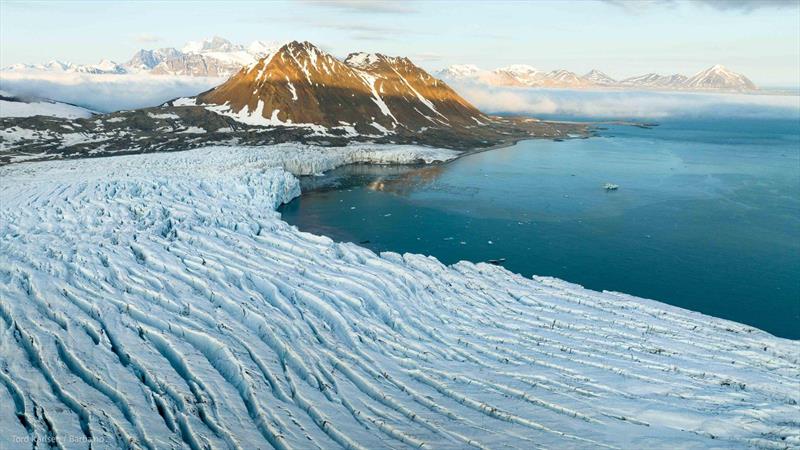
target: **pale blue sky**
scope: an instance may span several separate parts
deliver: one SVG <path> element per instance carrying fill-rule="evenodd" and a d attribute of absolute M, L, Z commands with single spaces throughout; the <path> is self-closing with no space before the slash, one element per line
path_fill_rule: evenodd
<path fill-rule="evenodd" d="M 430 71 L 455 63 L 473 63 L 487 69 L 515 63 L 530 64 L 541 69 L 563 68 L 581 73 L 596 67 L 617 78 L 649 72 L 691 74 L 719 62 L 746 75 L 762 86 L 800 86 L 800 0 L 756 0 L 638 1 L 606 0 L 514 2 L 361 2 L 357 1 L 187 2 L 118 2 L 108 1 L 12 2 L 0 0 L 0 66 L 21 62 L 38 63 L 54 59 L 90 64 L 104 58 L 125 62 L 138 48 L 181 47 L 187 41 L 218 35 L 242 44 L 255 40 L 309 40 L 340 57 L 352 51 L 371 51 L 408 56 Z"/>

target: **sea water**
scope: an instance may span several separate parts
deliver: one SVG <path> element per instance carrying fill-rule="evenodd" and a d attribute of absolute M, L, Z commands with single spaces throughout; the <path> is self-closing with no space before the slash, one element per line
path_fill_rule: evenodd
<path fill-rule="evenodd" d="M 303 196 L 280 208 L 284 219 L 304 230 L 329 236 L 335 240 L 355 242 L 377 251 L 411 252 L 432 255 L 445 263 L 491 261 L 521 275 L 553 276 L 597 290 L 616 290 L 748 324 L 783 337 L 800 339 L 800 126 L 795 119 L 665 119 L 652 129 L 616 125 L 602 126 L 599 137 L 563 141 L 527 140 L 510 147 L 470 155 L 447 164 L 423 167 L 373 166 L 356 165 L 340 168 L 320 177 L 302 179 Z M 603 189 L 606 182 L 620 186 L 616 191 Z"/>

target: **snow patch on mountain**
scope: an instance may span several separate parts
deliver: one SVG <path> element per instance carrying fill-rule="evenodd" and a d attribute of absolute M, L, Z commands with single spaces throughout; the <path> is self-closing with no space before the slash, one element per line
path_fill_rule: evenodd
<path fill-rule="evenodd" d="M 604 73 L 596 69 L 592 69 L 592 70 L 583 76 L 583 78 L 592 83 L 598 85 L 612 85 L 618 82 L 611 77 Z"/>

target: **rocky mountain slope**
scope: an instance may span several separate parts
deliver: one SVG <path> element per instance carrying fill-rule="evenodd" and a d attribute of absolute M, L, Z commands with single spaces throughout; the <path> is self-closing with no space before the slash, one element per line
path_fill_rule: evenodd
<path fill-rule="evenodd" d="M 742 90 L 756 90 L 756 86 L 753 82 L 743 75 L 729 70 L 720 64 L 700 72 L 682 82 L 684 86 L 691 89 L 719 89 Z"/>
<path fill-rule="evenodd" d="M 655 88 L 678 89 L 683 88 L 688 77 L 680 74 L 666 75 L 661 75 L 654 73 L 649 73 L 643 75 L 627 78 L 617 83 L 621 86 L 625 86 L 647 88 Z"/>
<path fill-rule="evenodd" d="M 617 81 L 603 72 L 596 69 L 594 69 L 589 72 L 582 77 L 593 85 L 599 85 L 603 86 L 610 85 L 617 83 Z"/>
<path fill-rule="evenodd" d="M 663 75 L 653 73 L 617 80 L 596 69 L 582 76 L 566 70 L 542 71 L 527 65 L 514 65 L 489 71 L 483 70 L 473 65 L 454 65 L 436 73 L 446 81 L 479 83 L 494 86 L 561 88 L 569 88 L 576 89 L 596 87 L 605 87 L 668 90 L 752 91 L 757 89 L 756 85 L 745 76 L 718 65 L 700 72 L 691 77 L 679 74 Z"/>
<path fill-rule="evenodd" d="M 239 71 L 242 67 L 253 63 L 273 49 L 276 44 L 268 44 L 257 40 L 248 46 L 234 44 L 218 36 L 198 42 L 190 42 L 179 51 L 175 50 L 174 54 L 157 60 L 157 64 L 151 67 L 151 73 L 157 75 L 174 75 L 220 77 L 228 77 Z M 161 49 L 162 52 L 170 52 L 175 49 Z M 130 66 L 130 62 L 126 65 Z"/>
<path fill-rule="evenodd" d="M 342 62 L 309 43 L 296 41 L 285 45 L 275 52 L 242 70 L 221 85 L 197 96 L 195 103 L 251 124 L 311 124 L 328 128 L 337 128 L 355 133 L 387 134 L 417 132 L 430 128 L 461 129 L 485 124 L 490 120 L 445 84 L 429 75 L 406 58 L 390 57 L 379 54 L 352 53 Z"/>

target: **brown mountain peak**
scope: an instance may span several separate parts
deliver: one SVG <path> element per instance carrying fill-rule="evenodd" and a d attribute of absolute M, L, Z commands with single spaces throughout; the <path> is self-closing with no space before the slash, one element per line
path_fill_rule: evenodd
<path fill-rule="evenodd" d="M 252 124 L 275 125 L 306 124 L 328 128 L 343 128 L 369 134 L 382 134 L 400 132 L 411 132 L 433 128 L 473 127 L 487 118 L 446 85 L 412 63 L 408 58 L 387 56 L 382 54 L 352 53 L 342 62 L 309 42 L 292 41 L 254 64 L 245 68 L 221 85 L 198 96 L 198 103 L 210 104 L 214 110 Z"/>

